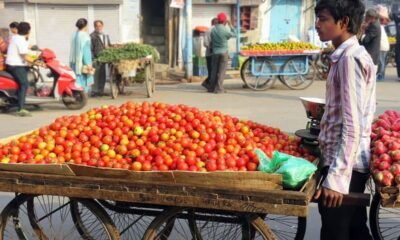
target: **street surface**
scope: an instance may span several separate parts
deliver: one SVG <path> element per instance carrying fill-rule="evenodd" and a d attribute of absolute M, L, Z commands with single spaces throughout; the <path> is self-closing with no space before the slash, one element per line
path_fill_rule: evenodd
<path fill-rule="evenodd" d="M 0 114 L 0 138 L 2 138 L 29 131 L 50 123 L 60 116 L 78 114 L 93 107 L 105 105 L 119 105 L 127 101 L 141 102 L 146 101 L 156 101 L 174 104 L 184 104 L 197 107 L 203 110 L 218 110 L 224 113 L 243 119 L 249 119 L 264 124 L 279 128 L 286 132 L 292 133 L 306 126 L 307 122 L 306 114 L 299 98 L 303 96 L 323 98 L 325 93 L 325 81 L 315 81 L 312 86 L 305 90 L 297 91 L 287 89 L 278 80 L 274 88 L 266 91 L 258 92 L 243 88 L 241 80 L 226 80 L 225 85 L 228 92 L 224 94 L 214 94 L 208 93 L 197 83 L 166 85 L 157 85 L 155 95 L 151 100 L 146 97 L 144 85 L 136 85 L 128 90 L 133 92 L 125 96 L 120 96 L 114 101 L 110 97 L 90 98 L 88 104 L 82 111 L 69 111 L 61 104 L 44 105 L 40 110 L 32 110 L 33 117 L 22 118 L 9 114 Z M 400 111 L 400 84 L 395 75 L 395 69 L 391 67 L 387 69 L 387 80 L 377 83 L 377 115 L 388 109 L 394 109 Z M 312 205 L 308 219 L 306 239 L 319 239 L 320 220 L 316 206 Z M 13 194 L 1 193 L 0 210 L 12 199 Z"/>

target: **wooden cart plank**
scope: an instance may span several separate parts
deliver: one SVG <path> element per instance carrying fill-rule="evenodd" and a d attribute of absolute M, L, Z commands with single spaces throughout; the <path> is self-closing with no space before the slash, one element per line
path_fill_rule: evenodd
<path fill-rule="evenodd" d="M 0 170 L 6 171 L 17 172 L 25 172 L 30 173 L 47 174 L 62 175 L 69 176 L 75 176 L 74 172 L 71 169 L 68 165 L 64 164 L 16 164 L 4 163 L 0 163 Z"/>
<path fill-rule="evenodd" d="M 196 188 L 198 192 L 225 194 L 250 196 L 268 199 L 283 199 L 289 201 L 298 201 L 306 203 L 309 198 L 305 193 L 294 191 L 260 189 L 251 189 L 237 189 L 233 190 L 226 187 L 199 186 L 187 185 L 178 185 L 174 183 L 169 183 L 163 182 L 159 183 L 145 182 L 135 182 L 128 179 L 117 179 L 93 177 L 86 177 L 82 176 L 78 178 L 74 176 L 40 175 L 42 174 L 24 173 L 2 172 L 0 175 L 0 182 L 4 179 L 18 179 L 19 182 L 27 182 L 35 180 L 42 180 L 48 184 L 52 184 L 56 182 L 67 183 L 74 185 L 78 185 L 83 183 L 99 185 L 100 186 L 123 186 L 129 189 L 141 188 L 157 189 L 157 191 L 176 191 L 176 189 L 181 189 L 183 188 L 195 190 Z"/>
<path fill-rule="evenodd" d="M 259 191 L 242 191 L 226 189 L 211 189 L 207 187 L 179 186 L 172 184 L 164 184 L 164 185 L 144 183 L 139 184 L 133 182 L 99 178 L 59 176 L 19 173 L 3 172 L 0 176 L 0 191 L 25 193 L 32 194 L 48 194 L 75 197 L 107 199 L 109 200 L 175 206 L 217 209 L 231 211 L 269 213 L 301 216 L 306 216 L 308 207 L 308 197 L 303 193 L 279 190 Z"/>
<path fill-rule="evenodd" d="M 104 190 L 94 188 L 90 189 L 90 195 L 87 187 L 69 187 L 67 192 L 61 186 L 21 184 L 15 184 L 11 185 L 0 182 L 0 188 L 2 191 L 6 190 L 12 192 L 17 192 L 31 194 L 37 194 L 56 195 L 81 198 L 110 199 L 117 201 L 134 202 L 163 205 L 168 206 L 191 207 L 198 207 L 212 209 L 252 213 L 265 213 L 285 215 L 300 216 L 305 217 L 308 213 L 308 206 L 302 206 L 286 204 L 273 204 L 225 199 L 213 199 L 202 197 L 165 194 L 155 194 L 132 192 L 124 192 L 123 195 L 120 191 Z"/>
<path fill-rule="evenodd" d="M 73 164 L 69 164 L 70 167 L 77 176 L 96 177 L 111 178 L 115 179 L 119 178 L 128 181 L 139 183 L 144 183 L 175 184 L 183 186 L 208 187 L 213 189 L 220 188 L 224 188 L 240 190 L 282 190 L 282 176 L 277 174 L 268 174 L 261 172 L 211 172 L 203 173 L 199 172 L 177 171 L 171 171 L 163 172 L 157 171 L 141 172 L 124 170 L 120 170 L 108 168 L 100 168 Z"/>

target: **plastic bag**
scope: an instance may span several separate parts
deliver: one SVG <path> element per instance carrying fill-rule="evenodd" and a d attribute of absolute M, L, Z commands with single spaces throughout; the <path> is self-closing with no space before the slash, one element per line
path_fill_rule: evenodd
<path fill-rule="evenodd" d="M 289 189 L 297 189 L 301 187 L 307 180 L 317 169 L 315 165 L 304 159 L 295 157 L 287 154 L 276 151 L 274 151 L 272 160 L 268 158 L 262 150 L 256 148 L 255 152 L 259 159 L 259 163 L 258 170 L 267 173 L 275 173 L 283 175 L 283 184 L 284 188 Z"/>
<path fill-rule="evenodd" d="M 263 151 L 259 149 L 255 149 L 255 153 L 257 156 L 259 160 L 258 172 L 259 171 L 261 171 L 267 173 L 273 173 L 276 169 L 273 168 L 271 164 L 271 160 Z"/>
<path fill-rule="evenodd" d="M 281 174 L 283 177 L 283 184 L 284 188 L 291 189 L 297 189 L 301 188 L 308 179 L 317 169 L 315 165 L 304 159 L 292 157 L 283 164 L 275 173 Z"/>
<path fill-rule="evenodd" d="M 258 170 L 261 171 L 268 173 L 273 173 L 277 171 L 281 166 L 281 165 L 293 156 L 289 155 L 276 151 L 273 152 L 273 156 L 272 161 L 262 150 L 258 149 L 255 149 L 255 152 L 259 160 L 259 163 Z"/>

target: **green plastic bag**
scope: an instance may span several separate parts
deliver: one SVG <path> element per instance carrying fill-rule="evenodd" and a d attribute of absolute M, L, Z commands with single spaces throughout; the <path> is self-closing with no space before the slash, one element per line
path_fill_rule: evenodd
<path fill-rule="evenodd" d="M 281 174 L 283 177 L 283 184 L 284 188 L 289 189 L 297 189 L 301 188 L 308 179 L 317 169 L 315 165 L 304 159 L 300 158 L 292 157 L 285 162 L 281 166 L 275 173 Z"/>
<path fill-rule="evenodd" d="M 255 152 L 259 160 L 258 172 L 259 171 L 261 171 L 267 173 L 275 173 L 273 172 L 277 169 L 274 169 L 271 163 L 271 159 L 261 150 L 259 149 L 255 149 Z"/>
<path fill-rule="evenodd" d="M 304 159 L 295 157 L 287 154 L 276 151 L 273 152 L 273 156 L 272 160 L 268 158 L 263 151 L 259 149 L 255 149 L 255 152 L 259 159 L 259 163 L 258 170 L 267 173 L 274 173 L 281 174 L 283 178 L 283 184 L 284 188 L 289 189 L 297 189 L 301 187 L 307 180 L 317 169 L 315 165 Z"/>

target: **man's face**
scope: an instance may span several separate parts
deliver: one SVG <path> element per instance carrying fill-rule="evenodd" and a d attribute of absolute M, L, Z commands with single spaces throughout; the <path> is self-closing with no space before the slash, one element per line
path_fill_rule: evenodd
<path fill-rule="evenodd" d="M 345 29 L 341 26 L 342 24 L 342 20 L 339 20 L 339 21 L 335 23 L 335 21 L 333 17 L 328 10 L 324 9 L 317 13 L 316 25 L 316 29 L 320 38 L 320 40 L 324 42 L 326 41 L 330 41 L 338 38 L 342 34 Z"/>
<path fill-rule="evenodd" d="M 371 24 L 372 22 L 376 21 L 376 19 L 372 17 L 366 16 L 364 19 L 364 23 L 367 25 Z"/>
<path fill-rule="evenodd" d="M 96 22 L 95 27 L 95 31 L 100 33 L 103 32 L 103 24 L 100 22 Z"/>
<path fill-rule="evenodd" d="M 10 28 L 10 30 L 13 34 L 17 34 L 18 33 L 18 29 L 16 28 Z"/>

